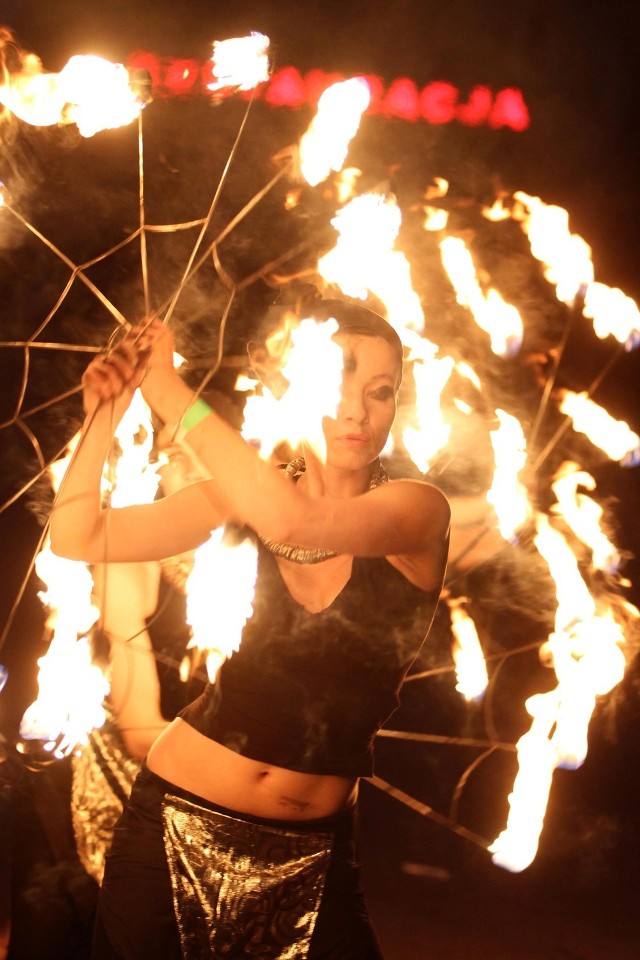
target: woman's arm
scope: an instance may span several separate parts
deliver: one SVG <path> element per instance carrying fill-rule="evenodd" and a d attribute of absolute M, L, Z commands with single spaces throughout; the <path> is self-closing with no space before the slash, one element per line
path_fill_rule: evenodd
<path fill-rule="evenodd" d="M 210 474 L 210 482 L 196 485 L 155 504 L 101 512 L 99 508 L 99 477 L 112 435 L 114 417 L 107 403 L 98 408 L 63 485 L 52 523 L 53 550 L 69 557 L 91 561 L 151 559 L 180 552 L 197 546 L 223 518 L 246 523 L 268 538 L 305 547 L 322 547 L 349 554 L 413 556 L 414 560 L 438 551 L 448 530 L 449 512 L 445 498 L 432 486 L 417 481 L 396 481 L 359 496 L 342 499 L 310 495 L 286 480 L 281 471 L 264 462 L 233 428 L 213 412 L 188 431 L 186 442 Z M 157 324 L 151 332 L 153 339 L 150 367 L 141 388 L 149 404 L 166 423 L 181 419 L 195 396 L 173 370 L 173 344 L 167 329 Z M 116 413 L 138 377 L 141 362 L 135 346 L 125 344 L 124 359 L 100 370 L 99 396 L 113 403 Z M 85 375 L 85 389 L 93 386 L 92 375 Z"/>
<path fill-rule="evenodd" d="M 103 469 L 118 424 L 144 374 L 147 356 L 125 339 L 108 359 L 100 358 L 90 364 L 83 378 L 86 417 L 78 444 L 64 478 L 51 517 L 51 541 L 53 551 L 62 556 L 91 563 L 155 560 L 194 548 L 206 540 L 210 532 L 222 522 L 211 484 L 196 484 L 171 497 L 153 504 L 110 510 L 102 510 L 100 488 Z"/>
<path fill-rule="evenodd" d="M 152 744 L 167 724 L 160 710 L 160 685 L 150 636 L 147 629 L 146 619 L 152 615 L 157 605 L 160 576 L 160 569 L 157 563 L 99 565 L 93 571 L 96 599 L 101 611 L 101 624 L 110 641 L 110 699 L 117 724 L 129 753 L 139 759 L 144 758 Z"/>
<path fill-rule="evenodd" d="M 252 448 L 221 418 L 213 412 L 188 431 L 185 441 L 212 476 L 218 497 L 237 518 L 272 540 L 308 547 L 320 547 L 363 556 L 391 555 L 420 557 L 437 553 L 448 532 L 450 514 L 446 498 L 434 486 L 418 481 L 395 481 L 359 496 L 342 499 L 310 495 L 286 480 L 282 473 L 260 459 Z M 149 369 L 142 388 L 147 401 L 165 422 L 178 422 L 195 398 L 172 367 L 173 343 L 166 327 L 154 326 L 155 337 Z"/>

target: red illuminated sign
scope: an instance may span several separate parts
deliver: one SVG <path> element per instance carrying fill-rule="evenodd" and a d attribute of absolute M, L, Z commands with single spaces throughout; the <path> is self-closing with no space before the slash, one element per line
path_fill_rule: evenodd
<path fill-rule="evenodd" d="M 477 85 L 465 96 L 451 83 L 440 80 L 430 82 L 420 90 L 412 79 L 404 78 L 395 79 L 387 86 L 379 76 L 366 75 L 371 92 L 370 114 L 412 122 L 421 121 L 436 125 L 458 122 L 466 126 L 487 126 L 493 129 L 507 128 L 521 133 L 529 127 L 530 117 L 522 92 L 516 88 L 507 88 L 495 91 L 484 85 Z M 206 86 L 212 81 L 212 61 L 200 62 L 193 59 L 166 59 L 149 52 L 139 51 L 129 56 L 128 65 L 130 70 L 142 69 L 147 71 L 151 78 L 153 97 L 162 98 L 198 95 L 212 95 Z M 332 84 L 345 78 L 341 75 L 329 73 L 316 69 L 302 75 L 296 67 L 279 68 L 257 91 L 257 96 L 273 107 L 301 108 L 306 105 L 314 107 L 323 91 Z"/>

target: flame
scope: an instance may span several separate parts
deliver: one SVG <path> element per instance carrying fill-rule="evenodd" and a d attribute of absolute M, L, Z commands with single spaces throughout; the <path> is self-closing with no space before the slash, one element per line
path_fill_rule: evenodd
<path fill-rule="evenodd" d="M 592 282 L 594 275 L 590 248 L 583 238 L 570 232 L 568 211 L 558 206 L 545 204 L 540 198 L 530 196 L 519 190 L 513 195 L 519 206 L 516 214 L 529 238 L 532 255 L 545 265 L 544 274 L 547 280 L 555 286 L 558 299 L 565 303 L 572 303 L 580 288 Z"/>
<path fill-rule="evenodd" d="M 499 222 L 508 219 L 512 216 L 511 212 L 504 204 L 504 197 L 497 197 L 491 207 L 487 207 L 482 210 L 482 215 L 487 219 L 493 222 Z"/>
<path fill-rule="evenodd" d="M 357 131 L 363 114 L 370 102 L 370 91 L 365 79 L 357 77 L 331 85 L 324 91 L 319 100 L 317 112 L 309 127 L 302 137 L 300 143 L 300 168 L 303 177 L 312 187 L 327 179 L 332 171 L 337 172 L 341 169 L 346 157 L 349 145 Z"/>
<path fill-rule="evenodd" d="M 269 61 L 268 54 L 270 43 L 269 38 L 257 32 L 252 32 L 249 36 L 214 42 L 212 56 L 214 81 L 208 84 L 208 89 L 214 91 L 229 87 L 234 87 L 242 91 L 251 90 L 269 78 Z"/>
<path fill-rule="evenodd" d="M 244 374 L 239 374 L 234 385 L 234 391 L 242 393 L 254 393 L 256 388 L 257 382 L 256 380 Z"/>
<path fill-rule="evenodd" d="M 593 320 L 594 331 L 602 340 L 611 334 L 630 350 L 636 348 L 640 342 L 640 314 L 636 303 L 620 290 L 595 281 L 590 247 L 583 238 L 570 232 L 568 224 L 569 216 L 567 211 L 560 207 L 546 204 L 539 198 L 530 196 L 521 191 L 514 194 L 514 198 L 520 205 L 518 216 L 529 238 L 533 255 L 545 265 L 544 276 L 555 286 L 558 299 L 565 303 L 571 303 L 580 290 L 584 291 L 585 301 L 583 311 L 584 316 Z"/>
<path fill-rule="evenodd" d="M 415 416 L 417 426 L 409 425 L 403 430 L 402 441 L 413 462 L 422 473 L 426 473 L 430 464 L 436 455 L 449 441 L 452 426 L 444 421 L 441 409 L 441 395 L 454 367 L 454 360 L 448 357 L 437 359 L 434 354 L 436 349 L 427 339 L 418 339 L 413 345 L 411 357 L 414 361 L 412 370 L 416 393 Z"/>
<path fill-rule="evenodd" d="M 91 601 L 93 581 L 86 564 L 53 555 L 48 537 L 35 562 L 35 570 L 47 588 L 37 596 L 48 609 L 47 626 L 52 632 L 52 637 L 46 654 L 38 660 L 38 697 L 25 711 L 20 724 L 20 735 L 24 740 L 42 740 L 45 748 L 57 759 L 67 755 L 79 744 L 86 742 L 87 731 L 106 720 L 102 702 L 108 691 L 108 683 L 99 669 L 92 664 L 88 634 L 100 613 Z M 53 464 L 50 473 L 54 489 L 58 489 L 78 440 L 76 435 L 70 444 L 65 457 Z"/>
<path fill-rule="evenodd" d="M 621 648 L 624 641 L 622 629 L 612 616 L 595 616 L 587 622 L 579 622 L 563 635 L 553 634 L 541 652 L 551 655 L 558 680 L 558 704 L 553 741 L 556 747 L 558 766 L 574 770 L 583 764 L 588 750 L 588 728 L 598 697 L 607 694 L 624 677 L 625 657 Z"/>
<path fill-rule="evenodd" d="M 122 507 L 135 504 L 150 503 L 154 500 L 158 489 L 159 477 L 156 466 L 148 464 L 153 445 L 153 429 L 150 409 L 144 400 L 140 390 L 136 390 L 128 407 L 117 428 L 115 436 L 120 446 L 121 453 L 113 470 L 107 467 L 103 485 L 103 490 L 110 486 L 110 504 L 114 507 Z"/>
<path fill-rule="evenodd" d="M 592 564 L 594 568 L 611 574 L 617 572 L 621 559 L 620 554 L 604 533 L 600 525 L 603 512 L 602 507 L 592 499 L 584 494 L 578 492 L 577 487 L 581 486 L 593 492 L 596 486 L 594 478 L 585 471 L 580 470 L 575 463 L 565 463 L 559 469 L 552 483 L 552 489 L 557 499 L 557 504 L 552 507 L 552 511 L 562 517 L 574 533 L 592 552 Z"/>
<path fill-rule="evenodd" d="M 337 284 L 345 294 L 354 298 L 365 300 L 369 291 L 379 298 L 387 309 L 388 319 L 403 339 L 406 328 L 419 332 L 424 327 L 424 316 L 419 298 L 412 286 L 410 263 L 401 251 L 393 249 L 401 227 L 401 213 L 394 196 L 374 193 L 356 197 L 338 212 L 331 222 L 339 234 L 336 246 L 318 261 L 318 271 L 328 282 Z"/>
<path fill-rule="evenodd" d="M 25 712 L 20 725 L 22 738 L 46 741 L 55 757 L 63 757 L 86 741 L 88 731 L 103 724 L 105 719 L 103 701 L 109 691 L 109 684 L 99 668 L 92 664 L 88 634 L 100 614 L 91 601 L 93 580 L 86 564 L 58 557 L 52 554 L 48 540 L 36 558 L 36 571 L 48 588 L 37 595 L 49 610 L 47 626 L 54 632 L 47 652 L 38 662 L 38 698 Z M 152 431 L 150 410 L 137 390 L 116 432 L 121 454 L 115 467 L 108 466 L 103 477 L 103 491 L 109 491 L 111 505 L 118 506 L 153 501 L 157 489 L 158 475 L 147 463 L 152 444 Z M 58 490 L 79 439 L 77 434 L 69 445 L 65 457 L 50 466 L 53 489 Z M 67 695 L 70 688 L 75 692 L 72 699 Z"/>
<path fill-rule="evenodd" d="M 517 479 L 526 462 L 526 445 L 522 429 L 517 419 L 498 408 L 496 415 L 499 421 L 499 428 L 491 432 L 491 440 L 495 457 L 495 467 L 492 485 L 487 494 L 487 500 L 493 506 L 498 519 L 498 526 L 500 533 L 505 540 L 512 540 L 516 532 L 531 515 L 531 509 L 525 488 Z"/>
<path fill-rule="evenodd" d="M 90 137 L 102 130 L 123 126 L 133 121 L 141 111 L 142 104 L 130 86 L 128 73 L 122 64 L 113 64 L 102 58 L 90 55 L 72 57 L 59 74 L 42 72 L 42 65 L 38 57 L 29 53 L 23 59 L 21 72 L 9 76 L 8 82 L 0 87 L 0 103 L 26 123 L 38 126 L 47 126 L 59 123 L 75 123 L 83 137 Z"/>
<path fill-rule="evenodd" d="M 244 420 L 241 432 L 245 440 L 257 446 L 262 457 L 267 460 L 279 443 L 287 441 L 293 448 L 304 442 L 309 445 L 321 460 L 326 459 L 325 442 L 322 427 L 322 417 L 335 415 L 340 399 L 343 358 L 343 351 L 333 338 L 339 327 L 333 318 L 320 324 L 308 317 L 290 330 L 290 344 L 286 349 L 280 372 L 289 386 L 279 399 L 267 387 L 263 387 L 262 393 L 247 397 L 244 410 Z"/>
<path fill-rule="evenodd" d="M 623 421 L 617 421 L 600 406 L 588 398 L 587 392 L 577 393 L 563 389 L 559 406 L 560 411 L 571 418 L 575 430 L 586 435 L 590 442 L 604 451 L 610 459 L 621 462 L 624 466 L 634 466 L 640 456 L 640 437 Z"/>
<path fill-rule="evenodd" d="M 429 206 L 423 208 L 425 213 L 424 230 L 431 232 L 436 232 L 444 230 L 448 223 L 449 213 L 446 209 Z"/>
<path fill-rule="evenodd" d="M 546 810 L 553 772 L 556 767 L 576 768 L 583 763 L 587 753 L 588 726 L 598 697 L 607 694 L 624 676 L 625 660 L 622 648 L 624 634 L 609 608 L 596 613 L 596 604 L 579 572 L 577 560 L 563 536 L 551 527 L 546 517 L 540 514 L 537 518 L 536 547 L 547 562 L 556 586 L 558 604 L 554 631 L 541 650 L 541 656 L 546 657 L 554 668 L 558 682 L 556 688 L 528 699 L 525 706 L 533 719 L 531 728 L 518 742 L 519 768 L 509 800 L 510 810 L 506 828 L 490 848 L 495 863 L 513 871 L 523 870 L 535 857 Z"/>
<path fill-rule="evenodd" d="M 251 615 L 257 572 L 257 549 L 248 538 L 237 543 L 229 530 L 221 528 L 212 532 L 209 540 L 195 551 L 194 565 L 186 583 L 187 607 L 187 621 L 192 629 L 192 637 L 188 647 L 206 651 L 207 670 L 210 681 L 214 682 L 219 667 L 240 645 L 244 625 Z M 212 590 L 211 584 L 216 584 L 216 589 Z"/>
<path fill-rule="evenodd" d="M 555 621 L 556 632 L 561 633 L 569 628 L 575 621 L 591 619 L 595 612 L 595 603 L 579 571 L 576 558 L 564 537 L 549 524 L 546 516 L 539 514 L 536 519 L 537 531 L 534 540 L 537 549 L 547 562 L 552 577 L 556 585 L 558 604 Z"/>
<path fill-rule="evenodd" d="M 520 872 L 530 865 L 536 855 L 556 763 L 556 751 L 549 739 L 549 733 L 554 721 L 554 704 L 547 695 L 535 695 L 527 700 L 525 705 L 533 720 L 530 730 L 520 738 L 517 745 L 518 771 L 515 778 L 513 789 L 508 798 L 510 807 L 506 828 L 489 847 L 493 863 L 512 872 Z"/>
<path fill-rule="evenodd" d="M 629 350 L 635 349 L 640 343 L 640 312 L 635 301 L 617 288 L 611 288 L 601 282 L 593 282 L 587 287 L 583 312 L 584 316 L 593 320 L 594 331 L 601 340 L 612 335 Z"/>
<path fill-rule="evenodd" d="M 426 189 L 424 196 L 424 199 L 428 200 L 435 199 L 441 199 L 448 193 L 449 183 L 445 178 L 438 177 L 434 177 Z"/>
<path fill-rule="evenodd" d="M 410 265 L 403 252 L 394 249 L 401 225 L 401 213 L 393 195 L 363 194 L 339 210 L 332 222 L 339 234 L 336 246 L 318 261 L 318 271 L 328 282 L 337 284 L 347 295 L 365 300 L 370 292 L 385 305 L 389 322 L 393 325 L 407 349 L 416 391 L 415 423 L 404 428 L 403 443 L 417 468 L 425 473 L 434 456 L 449 442 L 451 426 L 444 421 L 440 406 L 440 396 L 454 366 L 454 361 L 450 357 L 436 358 L 438 348 L 419 332 L 424 328 L 424 317 L 420 299 L 412 285 Z M 435 188 L 441 196 L 449 184 L 442 180 Z"/>
<path fill-rule="evenodd" d="M 64 105 L 59 93 L 59 74 L 43 73 L 40 59 L 35 54 L 25 54 L 22 60 L 22 68 L 19 72 L 6 75 L 6 82 L 0 86 L 0 103 L 20 119 L 35 126 L 47 126 L 60 122 Z"/>
<path fill-rule="evenodd" d="M 457 361 L 455 367 L 457 373 L 462 377 L 474 385 L 478 391 L 481 391 L 481 382 L 477 374 L 470 365 L 463 361 Z"/>
<path fill-rule="evenodd" d="M 443 265 L 455 289 L 457 302 L 471 311 L 478 326 L 489 334 L 492 351 L 499 356 L 512 356 L 517 354 L 522 342 L 523 332 L 523 324 L 519 313 L 514 306 L 506 303 L 498 292 L 491 287 L 485 295 L 480 286 L 471 254 L 462 239 L 449 236 L 440 241 L 440 247 Z"/>
<path fill-rule="evenodd" d="M 468 702 L 481 699 L 486 690 L 488 683 L 486 664 L 474 621 L 462 606 L 466 602 L 465 598 L 449 598 L 447 602 L 450 610 L 452 631 L 454 638 L 452 653 L 455 665 L 457 682 L 456 688 Z"/>
<path fill-rule="evenodd" d="M 340 205 L 344 205 L 354 197 L 358 180 L 362 174 L 362 171 L 354 167 L 348 167 L 339 171 L 336 177 L 336 191 L 337 199 Z"/>

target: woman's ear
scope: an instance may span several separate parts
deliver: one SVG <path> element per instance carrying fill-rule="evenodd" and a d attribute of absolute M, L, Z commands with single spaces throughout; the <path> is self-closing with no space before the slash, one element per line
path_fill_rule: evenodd
<path fill-rule="evenodd" d="M 265 345 L 255 341 L 250 341 L 247 346 L 247 351 L 250 364 L 255 374 L 263 385 L 279 400 L 289 387 L 289 382 L 281 372 L 280 363 L 280 358 L 272 356 Z"/>

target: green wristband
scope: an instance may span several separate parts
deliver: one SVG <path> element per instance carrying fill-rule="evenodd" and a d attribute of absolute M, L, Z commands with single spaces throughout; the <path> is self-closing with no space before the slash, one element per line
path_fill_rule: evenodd
<path fill-rule="evenodd" d="M 197 398 L 189 407 L 181 419 L 180 424 L 180 428 L 181 432 L 185 433 L 192 429 L 213 412 L 212 408 L 201 398 Z"/>

